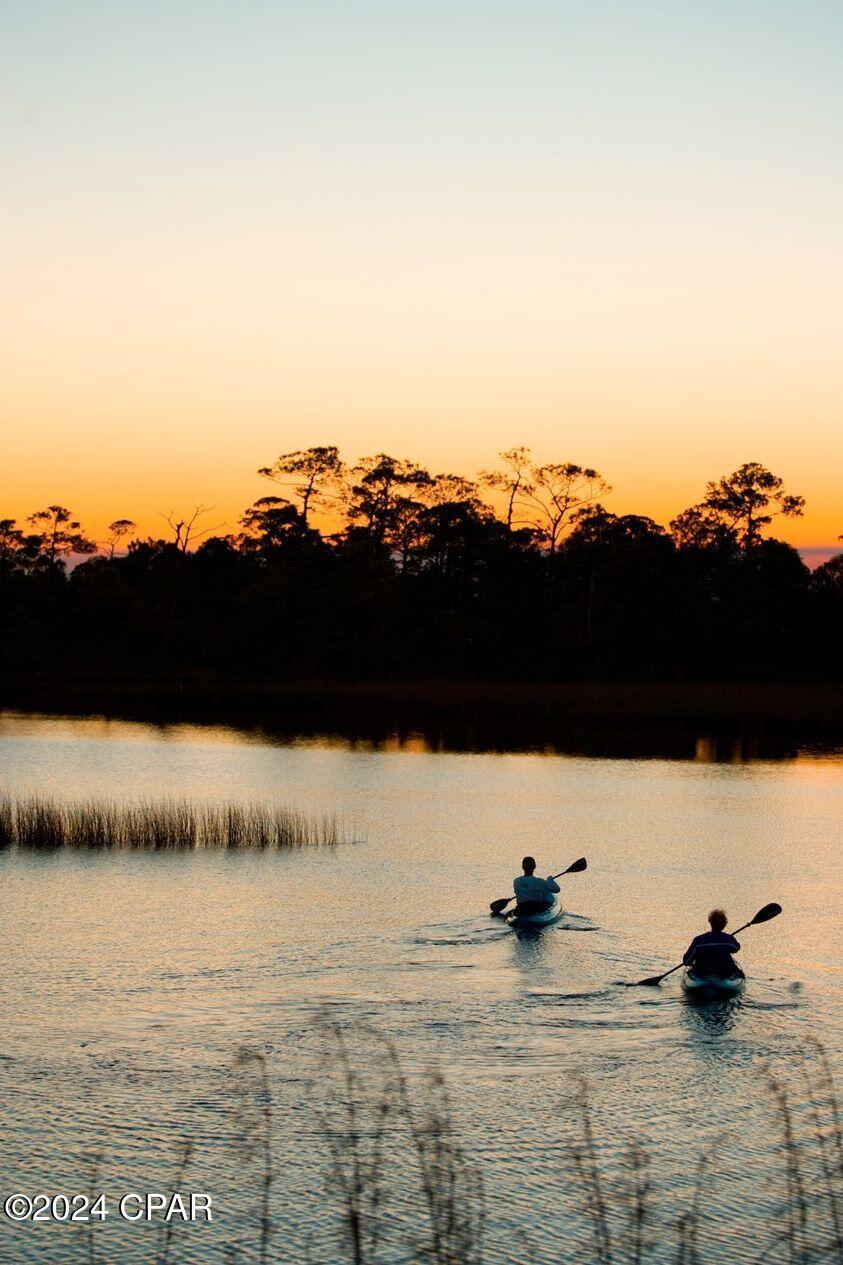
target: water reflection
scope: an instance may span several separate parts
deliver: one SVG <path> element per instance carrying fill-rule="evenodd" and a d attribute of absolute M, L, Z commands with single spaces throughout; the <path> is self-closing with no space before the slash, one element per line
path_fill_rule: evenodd
<path fill-rule="evenodd" d="M 731 1031 L 737 1023 L 742 1007 L 742 998 L 738 996 L 719 998 L 705 998 L 685 993 L 682 998 L 683 1018 L 691 1034 L 719 1037 Z"/>
<path fill-rule="evenodd" d="M 445 754 L 530 754 L 538 756 L 566 755 L 627 760 L 679 760 L 707 764 L 744 764 L 759 761 L 792 761 L 804 757 L 840 756 L 843 748 L 835 739 L 725 732 L 699 732 L 681 727 L 575 726 L 552 725 L 541 718 L 503 724 L 462 721 L 406 726 L 345 716 L 340 722 L 296 717 L 294 722 L 229 723 L 172 717 L 153 720 L 142 716 L 67 715 L 0 710 L 0 738 L 48 737 L 59 740 L 82 738 L 124 742 L 206 745 L 312 746 L 351 752 L 414 755 Z"/>

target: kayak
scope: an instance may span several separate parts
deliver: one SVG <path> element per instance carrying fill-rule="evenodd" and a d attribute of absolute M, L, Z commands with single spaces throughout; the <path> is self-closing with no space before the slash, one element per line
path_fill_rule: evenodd
<path fill-rule="evenodd" d="M 559 907 L 558 902 L 554 901 L 552 905 L 545 909 L 532 914 L 519 916 L 513 913 L 508 919 L 510 926 L 522 929 L 536 928 L 552 924 L 560 917 L 562 912 Z"/>
<path fill-rule="evenodd" d="M 689 995 L 703 999 L 721 998 L 736 995 L 741 991 L 745 983 L 745 976 L 741 971 L 728 976 L 702 976 L 695 974 L 692 969 L 687 969 L 683 975 L 683 987 Z"/>

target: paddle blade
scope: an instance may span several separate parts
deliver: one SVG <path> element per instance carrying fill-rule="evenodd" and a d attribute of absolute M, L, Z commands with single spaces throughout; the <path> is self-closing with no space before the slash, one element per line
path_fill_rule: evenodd
<path fill-rule="evenodd" d="M 659 986 L 664 977 L 661 975 L 659 976 L 649 977 L 639 981 L 633 986 Z"/>
<path fill-rule="evenodd" d="M 587 861 L 585 857 L 582 857 L 569 866 L 565 873 L 572 873 L 581 872 L 587 869 Z"/>
<path fill-rule="evenodd" d="M 782 911 L 782 907 L 776 903 L 770 903 L 757 912 L 749 925 L 756 925 L 767 921 L 779 915 Z"/>
<path fill-rule="evenodd" d="M 491 913 L 495 915 L 502 913 L 505 908 L 513 898 L 509 897 L 496 900 L 490 903 L 490 907 Z"/>

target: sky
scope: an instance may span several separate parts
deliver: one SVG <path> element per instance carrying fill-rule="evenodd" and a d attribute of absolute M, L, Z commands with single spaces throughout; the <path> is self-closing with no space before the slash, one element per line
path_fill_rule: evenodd
<path fill-rule="evenodd" d="M 160 515 L 206 503 L 231 531 L 247 504 L 270 490 L 254 473 L 280 453 L 314 444 L 339 444 L 347 460 L 380 450 L 459 474 L 493 466 L 498 450 L 525 443 L 539 458 L 596 466 L 613 486 L 607 507 L 667 519 L 702 496 L 707 482 L 747 461 L 762 461 L 809 501 L 804 519 L 782 523 L 777 533 L 801 547 L 831 547 L 843 531 L 843 388 L 840 332 L 843 313 L 843 7 L 834 0 L 394 0 L 376 4 L 353 0 L 0 0 L 0 141 L 5 159 L 0 221 L 3 302 L 0 308 L 0 515 L 21 518 L 49 502 L 67 504 L 97 538 L 112 518 L 128 517 L 156 536 L 165 528 Z"/>

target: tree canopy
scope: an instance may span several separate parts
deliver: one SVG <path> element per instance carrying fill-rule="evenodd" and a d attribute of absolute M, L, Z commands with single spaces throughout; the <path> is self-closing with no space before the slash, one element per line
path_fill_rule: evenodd
<path fill-rule="evenodd" d="M 768 534 L 776 518 L 801 514 L 805 502 L 757 462 L 708 483 L 704 497 L 664 527 L 642 514 L 615 515 L 604 503 L 609 485 L 595 469 L 572 461 L 537 464 L 524 446 L 501 453 L 501 467 L 472 479 L 449 473 L 432 474 L 411 460 L 380 453 L 346 464 L 331 445 L 286 454 L 259 471 L 289 495 L 265 495 L 246 508 L 233 531 L 206 526 L 208 509 L 166 514 L 167 536 L 140 540 L 130 517 L 114 518 L 104 543 L 96 545 L 70 510 L 59 504 L 35 512 L 22 524 L 0 518 L 0 670 L 7 677 L 43 672 L 137 675 L 195 672 L 268 679 L 426 677 L 528 680 L 830 677 L 839 675 L 843 603 L 843 554 L 810 573 L 794 548 Z"/>

